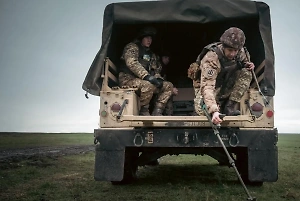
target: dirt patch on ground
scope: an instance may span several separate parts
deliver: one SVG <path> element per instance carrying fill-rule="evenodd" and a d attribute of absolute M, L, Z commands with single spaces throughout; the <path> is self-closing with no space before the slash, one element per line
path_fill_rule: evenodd
<path fill-rule="evenodd" d="M 42 147 L 25 148 L 19 149 L 10 149 L 0 150 L 0 169 L 4 169 L 11 168 L 18 166 L 18 163 L 25 160 L 29 160 L 28 163 L 32 163 L 32 165 L 41 166 L 46 166 L 50 165 L 45 162 L 47 158 L 56 158 L 60 156 L 70 155 L 83 154 L 89 152 L 94 152 L 95 150 L 95 145 L 74 145 L 72 146 Z"/>

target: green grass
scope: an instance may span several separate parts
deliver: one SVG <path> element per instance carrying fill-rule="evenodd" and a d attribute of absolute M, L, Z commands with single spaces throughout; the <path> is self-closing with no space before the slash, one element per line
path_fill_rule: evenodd
<path fill-rule="evenodd" d="M 139 201 L 143 200 L 154 201 L 163 200 L 186 201 L 227 201 L 246 200 L 247 196 L 237 179 L 235 174 L 233 168 L 218 166 L 216 161 L 207 156 L 182 155 L 176 156 L 166 156 L 160 159 L 160 166 L 150 167 L 148 166 L 140 167 L 138 172 L 139 180 L 134 184 L 122 186 L 114 186 L 109 182 L 104 182 L 94 181 L 93 177 L 94 165 L 94 153 L 90 153 L 73 156 L 67 156 L 56 158 L 45 158 L 35 159 L 47 164 L 45 167 L 36 166 L 28 161 L 22 161 L 13 169 L 0 170 L 0 200 L 56 200 L 71 200 L 90 201 L 94 200 Z M 247 186 L 252 196 L 256 197 L 258 201 L 277 201 L 300 200 L 300 178 L 298 172 L 300 166 L 299 162 L 300 150 L 300 135 L 285 135 L 279 135 L 278 149 L 279 147 L 279 178 L 277 182 L 271 183 L 265 182 L 262 187 Z M 94 139 L 90 135 L 86 135 L 82 138 L 75 134 L 73 139 L 69 139 L 69 142 L 74 141 L 78 145 L 78 138 L 88 143 Z M 64 137 L 57 135 L 63 139 L 68 139 L 71 133 Z M 59 143 L 54 139 L 53 144 Z M 44 136 L 38 136 L 42 140 Z M 0 141 L 0 147 L 2 147 L 2 141 Z"/>
<path fill-rule="evenodd" d="M 0 150 L 6 148 L 21 148 L 28 147 L 49 146 L 53 146 L 72 145 L 76 144 L 77 145 L 84 145 L 93 144 L 93 140 L 94 138 L 92 133 L 67 133 L 69 134 L 63 133 L 6 133 L 4 134 L 0 134 Z"/>

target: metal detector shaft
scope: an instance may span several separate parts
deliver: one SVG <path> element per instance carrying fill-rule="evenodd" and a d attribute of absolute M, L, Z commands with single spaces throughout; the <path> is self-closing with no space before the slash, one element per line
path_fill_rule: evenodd
<path fill-rule="evenodd" d="M 232 158 L 229 153 L 220 136 L 219 129 L 218 131 L 217 125 L 215 125 L 212 121 L 211 117 L 207 110 L 206 106 L 203 101 L 201 103 L 203 111 L 204 111 L 205 115 L 208 119 L 211 126 L 214 132 L 214 133 L 217 137 L 225 152 L 228 158 L 230 164 L 234 169 L 238 178 L 242 185 L 248 197 L 247 200 L 255 201 L 256 199 L 256 198 L 251 196 L 239 173 L 235 165 L 235 163 L 233 159 Z"/>
<path fill-rule="evenodd" d="M 272 110 L 274 113 L 274 110 L 267 99 L 262 92 L 260 88 L 260 86 L 257 79 L 254 69 L 251 69 L 251 72 L 255 81 L 256 84 L 259 92 L 262 96 L 267 105 L 269 105 L 269 106 Z M 250 62 L 250 57 L 249 52 L 245 46 L 244 49 L 246 53 L 246 57 L 249 62 Z"/>

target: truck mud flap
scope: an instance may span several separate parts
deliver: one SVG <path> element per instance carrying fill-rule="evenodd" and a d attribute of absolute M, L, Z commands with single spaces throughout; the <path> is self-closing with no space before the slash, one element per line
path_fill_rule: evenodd
<path fill-rule="evenodd" d="M 248 175 L 249 181 L 253 182 L 260 181 L 274 182 L 277 181 L 278 177 L 278 152 L 277 147 L 273 146 L 275 147 L 269 148 L 253 148 L 249 147 L 248 150 Z"/>
<path fill-rule="evenodd" d="M 105 150 L 101 149 L 100 144 L 96 145 L 95 166 L 94 179 L 98 181 L 120 181 L 123 179 L 124 169 L 125 153 L 125 149 L 113 150 Z"/>

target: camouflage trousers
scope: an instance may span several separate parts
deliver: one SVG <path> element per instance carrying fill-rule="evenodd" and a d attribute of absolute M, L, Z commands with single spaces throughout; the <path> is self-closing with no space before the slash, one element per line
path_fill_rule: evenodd
<path fill-rule="evenodd" d="M 172 116 L 173 114 L 173 95 L 172 95 L 167 102 L 164 109 L 162 114 L 165 116 Z M 155 94 L 151 100 L 150 105 L 150 110 L 151 112 L 154 108 L 155 104 L 157 101 L 157 94 Z"/>
<path fill-rule="evenodd" d="M 242 69 L 237 71 L 219 88 L 215 89 L 214 95 L 217 103 L 219 103 L 223 100 L 227 100 L 228 99 L 236 102 L 240 102 L 244 94 L 249 88 L 252 79 L 252 75 L 250 71 L 245 68 Z M 199 82 L 194 82 L 194 90 L 195 94 L 194 103 L 195 112 L 200 116 L 204 115 L 204 112 L 202 111 L 200 103 L 202 98 L 202 94 L 201 94 Z"/>
<path fill-rule="evenodd" d="M 140 102 L 141 106 L 144 106 L 149 104 L 153 96 L 153 94 L 157 94 L 156 104 L 157 103 L 161 103 L 164 107 L 167 103 L 172 94 L 173 89 L 173 85 L 171 82 L 165 81 L 164 80 L 162 88 L 157 88 L 152 84 L 148 81 L 137 78 L 131 75 L 127 74 L 121 72 L 119 75 L 119 85 L 122 86 L 137 87 L 139 92 L 140 92 L 139 97 L 140 95 Z"/>
<path fill-rule="evenodd" d="M 163 112 L 163 115 L 170 116 L 174 115 L 173 114 L 173 95 L 172 95 L 166 104 L 165 109 Z"/>

